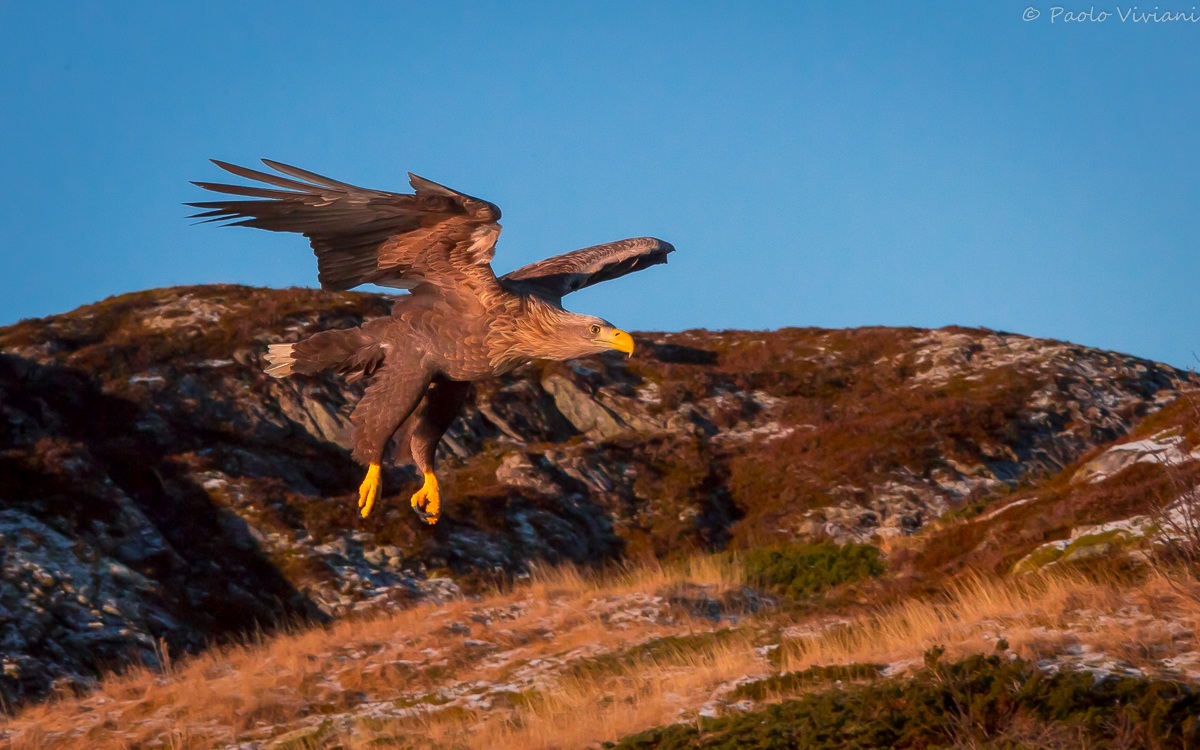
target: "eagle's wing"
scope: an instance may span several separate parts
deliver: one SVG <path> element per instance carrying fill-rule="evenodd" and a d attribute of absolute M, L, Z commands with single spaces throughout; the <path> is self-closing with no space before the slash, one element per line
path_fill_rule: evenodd
<path fill-rule="evenodd" d="M 604 281 L 612 279 L 658 264 L 667 263 L 667 255 L 676 249 L 669 243 L 655 238 L 632 238 L 581 249 L 535 262 L 504 275 L 501 279 L 508 286 L 558 302 L 568 293 Z"/>
<path fill-rule="evenodd" d="M 318 260 L 318 278 L 323 289 L 341 291 L 367 282 L 404 289 L 426 284 L 443 289 L 459 288 L 467 279 L 496 284 L 490 265 L 499 231 L 500 208 L 491 203 L 409 174 L 415 194 L 400 194 L 358 187 L 264 158 L 264 163 L 280 174 L 270 174 L 214 160 L 214 164 L 231 173 L 272 187 L 195 182 L 197 186 L 220 193 L 247 198 L 186 203 L 203 211 L 190 217 L 232 225 L 301 233 L 308 238 Z"/>

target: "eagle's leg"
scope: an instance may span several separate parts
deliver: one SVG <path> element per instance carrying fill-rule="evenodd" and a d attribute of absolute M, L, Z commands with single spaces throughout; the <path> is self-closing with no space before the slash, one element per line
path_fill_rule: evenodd
<path fill-rule="evenodd" d="M 414 462 L 423 475 L 423 485 L 411 498 L 412 507 L 429 524 L 435 524 L 439 518 L 441 504 L 438 481 L 435 472 L 436 449 L 440 440 L 462 408 L 470 389 L 470 383 L 437 378 L 432 383 L 415 417 L 408 444 Z"/>
<path fill-rule="evenodd" d="M 359 489 L 359 513 L 364 518 L 368 517 L 381 494 L 381 461 L 387 445 L 402 423 L 409 418 L 420 402 L 430 381 L 430 375 L 417 368 L 407 369 L 404 362 L 388 363 L 379 370 L 375 380 L 367 389 L 351 416 L 354 432 L 354 458 L 367 466 L 367 473 Z"/>

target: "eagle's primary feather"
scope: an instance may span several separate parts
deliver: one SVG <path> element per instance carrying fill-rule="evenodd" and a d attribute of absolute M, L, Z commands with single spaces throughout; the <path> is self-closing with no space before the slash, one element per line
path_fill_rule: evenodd
<path fill-rule="evenodd" d="M 413 193 L 395 193 L 362 188 L 279 162 L 262 160 L 275 174 L 213 160 L 219 168 L 260 185 L 195 182 L 197 186 L 232 198 L 186 204 L 202 210 L 191 218 L 306 235 L 315 254 L 321 288 L 342 291 L 367 283 L 411 290 L 411 294 L 398 298 L 391 317 L 369 321 L 356 329 L 324 331 L 299 342 L 269 346 L 267 374 L 277 377 L 334 370 L 350 379 L 369 378 L 369 386 L 352 414 L 355 458 L 369 467 L 358 497 L 361 515 L 367 517 L 379 493 L 379 466 L 393 435 L 424 475 L 425 485 L 412 497 L 412 505 L 429 524 L 439 519 L 440 497 L 433 465 L 437 444 L 465 402 L 472 381 L 505 373 L 533 359 L 565 360 L 613 349 L 632 355 L 633 338 L 600 318 L 568 312 L 561 307 L 561 298 L 572 291 L 664 262 L 674 246 L 653 238 L 633 238 L 577 250 L 534 263 L 497 278 L 490 267 L 500 229 L 501 210 L 493 204 L 409 173 Z"/>

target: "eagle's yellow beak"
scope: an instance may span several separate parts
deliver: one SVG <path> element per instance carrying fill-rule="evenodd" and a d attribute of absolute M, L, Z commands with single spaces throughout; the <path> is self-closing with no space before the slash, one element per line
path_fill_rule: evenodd
<path fill-rule="evenodd" d="M 625 354 L 630 358 L 634 351 L 634 342 L 632 336 L 628 333 L 622 330 L 613 328 L 607 335 L 602 334 L 597 340 L 607 344 L 612 348 Z"/>

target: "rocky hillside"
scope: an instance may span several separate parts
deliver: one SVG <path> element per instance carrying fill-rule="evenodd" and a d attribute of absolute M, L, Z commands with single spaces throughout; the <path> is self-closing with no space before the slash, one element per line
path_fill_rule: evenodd
<path fill-rule="evenodd" d="M 195 750 L 333 750 L 337 748 L 410 748 L 424 750 L 559 750 L 566 748 L 670 749 L 844 750 L 848 748 L 1195 748 L 1200 740 L 1200 641 L 1200 581 L 1167 578 L 1149 570 L 1135 579 L 1101 578 L 1078 570 L 1002 578 L 969 576 L 950 583 L 939 596 L 831 613 L 814 586 L 777 597 L 748 595 L 747 581 L 761 581 L 757 555 L 722 554 L 593 574 L 559 566 L 504 590 L 446 602 L 418 602 L 412 607 L 209 650 L 193 658 L 109 676 L 89 694 L 32 705 L 0 725 L 0 741 L 13 750 L 118 750 L 183 747 Z M 785 555 L 813 570 L 837 547 L 828 544 L 791 547 Z M 843 564 L 840 588 L 862 585 Z"/>
<path fill-rule="evenodd" d="M 537 364 L 476 388 L 474 401 L 443 442 L 443 521 L 429 529 L 407 507 L 417 479 L 410 468 L 386 469 L 383 505 L 366 521 L 353 512 L 361 470 L 348 457 L 348 416 L 362 389 L 333 377 L 274 380 L 261 373 L 265 346 L 389 313 L 382 296 L 211 285 L 140 292 L 0 330 L 0 692 L 8 706 L 58 690 L 82 689 L 104 669 L 199 649 L 214 641 L 300 619 L 323 620 L 393 602 L 455 596 L 462 588 L 525 572 L 531 561 L 592 563 L 818 538 L 895 547 L 889 566 L 911 583 L 962 565 L 1011 566 L 1050 542 L 1069 538 L 1079 519 L 1098 523 L 1134 515 L 1162 495 L 1151 475 L 1110 497 L 1102 493 L 1147 451 L 1094 463 L 1137 428 L 1186 452 L 1199 443 L 1173 405 L 1195 378 L 1161 364 L 1079 346 L 984 330 L 859 329 L 641 334 L 635 358 L 603 357 L 566 364 Z M 1073 507 L 1068 515 L 1038 512 L 1035 524 L 1020 509 Z M 1088 481 L 1068 481 L 1087 464 Z"/>

